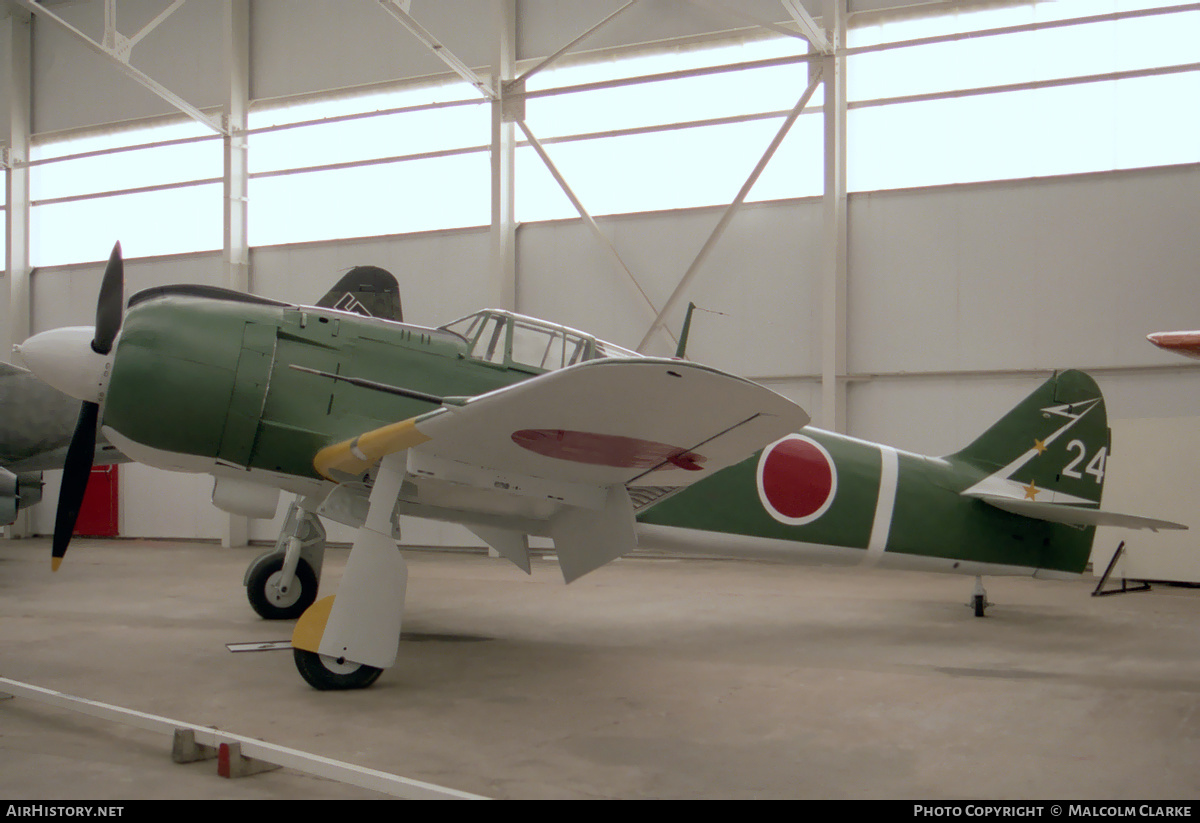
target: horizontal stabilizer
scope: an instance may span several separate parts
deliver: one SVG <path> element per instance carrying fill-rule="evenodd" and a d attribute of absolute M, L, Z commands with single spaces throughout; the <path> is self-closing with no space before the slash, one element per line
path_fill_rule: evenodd
<path fill-rule="evenodd" d="M 1095 509 L 1052 503 L 1040 502 L 993 495 L 968 495 L 1004 511 L 1039 520 L 1070 525 L 1089 526 L 1110 526 L 1133 529 L 1149 529 L 1156 532 L 1160 529 L 1177 530 L 1187 530 L 1188 526 L 1168 521 Z"/>

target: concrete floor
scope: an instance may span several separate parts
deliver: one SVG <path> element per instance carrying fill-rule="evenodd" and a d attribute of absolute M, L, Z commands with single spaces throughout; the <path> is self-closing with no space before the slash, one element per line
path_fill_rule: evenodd
<path fill-rule="evenodd" d="M 287 639 L 291 625 L 262 622 L 248 608 L 240 580 L 258 550 L 146 541 L 76 541 L 60 572 L 50 575 L 48 540 L 0 541 L 0 677 L 203 725 L 493 798 L 674 798 L 1197 799 L 1200 790 L 1200 590 L 1158 587 L 1151 592 L 1092 599 L 1090 578 L 1074 583 L 997 578 L 985 581 L 994 606 L 979 620 L 964 606 L 974 581 L 953 576 L 709 560 L 619 560 L 566 587 L 553 560 L 536 560 L 532 577 L 483 554 L 409 552 L 409 597 L 400 662 L 365 692 L 318 693 L 302 682 L 287 651 L 232 654 L 225 643 Z M 0 702 L 0 796 L 10 799 L 271 798 L 370 798 L 377 794 L 287 769 L 235 780 L 217 778 L 212 763 L 173 765 L 167 738 L 17 698 Z M 329 551 L 325 584 L 332 589 L 348 552 Z"/>

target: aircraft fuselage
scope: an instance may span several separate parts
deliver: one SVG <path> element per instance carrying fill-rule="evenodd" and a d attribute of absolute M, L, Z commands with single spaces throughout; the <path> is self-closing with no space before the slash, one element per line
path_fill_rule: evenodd
<path fill-rule="evenodd" d="M 309 487 L 325 482 L 313 468 L 313 455 L 330 444 L 433 410 L 438 404 L 387 393 L 322 375 L 347 376 L 442 397 L 480 395 L 541 372 L 470 357 L 465 340 L 450 332 L 253 298 L 215 301 L 184 295 L 159 294 L 133 301 L 125 318 L 104 405 L 102 424 L 152 452 L 189 456 L 220 466 L 293 478 Z M 706 531 L 764 553 L 832 546 L 841 557 L 886 565 L 935 564 L 938 569 L 971 573 L 1079 573 L 1087 562 L 1094 529 L 1048 523 L 1004 512 L 961 494 L 988 474 L 983 469 L 948 458 L 930 458 L 808 427 L 792 436 L 657 503 L 638 515 L 648 542 L 667 543 Z M 439 517 L 437 510 L 422 509 L 422 516 Z M 620 398 L 596 398 L 596 402 L 620 402 Z M 444 518 L 462 520 L 461 511 Z"/>

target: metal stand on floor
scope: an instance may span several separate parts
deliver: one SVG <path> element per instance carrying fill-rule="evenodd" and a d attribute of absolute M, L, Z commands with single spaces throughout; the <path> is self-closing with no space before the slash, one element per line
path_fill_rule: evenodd
<path fill-rule="evenodd" d="M 1122 577 L 1120 589 L 1102 590 L 1123 552 L 1126 543 L 1122 540 L 1110 561 L 1096 588 L 1092 593 L 1092 597 L 1151 590 L 1150 584 L 1145 581 L 1134 581 L 1140 584 L 1132 587 L 1128 586 L 1129 581 Z"/>

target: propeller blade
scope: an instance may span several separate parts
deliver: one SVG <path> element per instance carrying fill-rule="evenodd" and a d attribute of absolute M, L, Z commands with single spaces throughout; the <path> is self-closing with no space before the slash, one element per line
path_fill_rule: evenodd
<path fill-rule="evenodd" d="M 99 403 L 84 401 L 82 405 L 75 430 L 66 455 L 52 542 L 52 569 L 57 571 L 70 543 L 94 462 L 95 446 L 100 410 Z M 97 354 L 108 355 L 112 350 L 123 321 L 124 307 L 124 278 L 122 252 L 119 240 L 114 246 L 104 272 L 97 304 L 95 329 L 91 347 Z"/>
<path fill-rule="evenodd" d="M 122 324 L 124 309 L 124 292 L 123 261 L 119 240 L 114 246 L 104 273 L 97 304 L 95 331 L 92 348 L 95 352 L 104 355 L 109 353 Z"/>
<path fill-rule="evenodd" d="M 99 404 L 83 402 L 74 434 L 66 455 L 52 542 L 52 570 L 57 571 L 65 554 L 73 533 L 94 460 L 96 433 L 99 415 Z"/>

